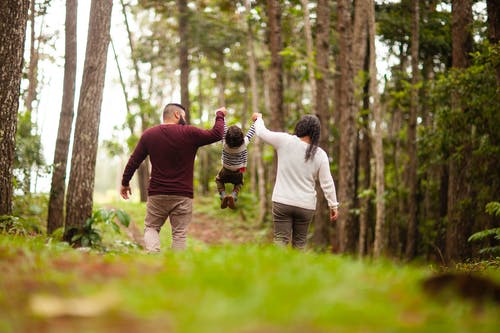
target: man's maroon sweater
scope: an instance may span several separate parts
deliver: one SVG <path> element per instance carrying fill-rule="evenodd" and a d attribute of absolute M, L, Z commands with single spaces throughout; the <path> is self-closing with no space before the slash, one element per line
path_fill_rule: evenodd
<path fill-rule="evenodd" d="M 213 128 L 209 130 L 204 130 L 193 126 L 173 124 L 163 124 L 152 127 L 145 131 L 141 137 L 124 170 L 122 181 L 122 186 L 128 186 L 133 174 L 145 158 L 149 155 L 152 167 L 148 190 L 150 196 L 163 194 L 183 196 L 193 198 L 193 182 L 194 160 L 198 148 L 202 146 L 216 142 L 222 139 L 224 130 L 224 112 L 218 111 Z"/>

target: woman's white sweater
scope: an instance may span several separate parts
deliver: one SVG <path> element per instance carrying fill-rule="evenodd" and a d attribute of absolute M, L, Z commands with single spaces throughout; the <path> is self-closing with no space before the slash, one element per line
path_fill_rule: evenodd
<path fill-rule="evenodd" d="M 278 159 L 276 180 L 272 196 L 272 201 L 302 208 L 315 210 L 317 197 L 315 186 L 316 179 L 318 180 L 330 208 L 337 208 L 339 204 L 337 200 L 334 182 L 330 172 L 329 162 L 328 157 L 325 151 L 318 147 L 314 157 L 305 162 L 305 154 L 309 144 L 301 140 L 296 136 L 281 132 L 274 132 L 267 129 L 264 124 L 262 118 L 258 118 L 255 122 L 256 135 L 265 142 L 273 146 L 277 152 Z"/>

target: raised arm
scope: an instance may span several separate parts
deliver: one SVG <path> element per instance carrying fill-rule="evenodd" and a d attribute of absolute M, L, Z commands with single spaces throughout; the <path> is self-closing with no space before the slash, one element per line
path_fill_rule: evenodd
<path fill-rule="evenodd" d="M 202 146 L 210 144 L 218 141 L 223 139 L 225 122 L 224 119 L 227 112 L 225 108 L 223 107 L 216 110 L 216 116 L 214 124 L 211 129 L 207 130 L 200 129 L 192 126 L 192 133 L 190 133 L 192 137 L 195 141 L 198 146 Z"/>
<path fill-rule="evenodd" d="M 290 135 L 286 133 L 280 132 L 274 132 L 267 129 L 264 124 L 261 114 L 254 114 L 255 119 L 254 126 L 255 124 L 256 135 L 260 138 L 265 142 L 271 145 L 276 148 L 278 148 L 284 143 L 285 143 Z"/>
<path fill-rule="evenodd" d="M 255 123 L 252 123 L 252 124 L 249 129 L 246 135 L 246 139 L 249 141 L 255 134 Z"/>

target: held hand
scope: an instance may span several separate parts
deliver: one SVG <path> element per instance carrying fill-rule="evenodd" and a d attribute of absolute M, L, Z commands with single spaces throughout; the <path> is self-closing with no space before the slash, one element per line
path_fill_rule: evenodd
<path fill-rule="evenodd" d="M 127 200 L 129 198 L 129 194 L 132 195 L 130 186 L 123 186 L 122 184 L 120 191 L 120 193 L 121 197 Z"/>
<path fill-rule="evenodd" d="M 333 222 L 337 220 L 338 216 L 338 209 L 336 208 L 330 208 L 330 221 Z"/>
<path fill-rule="evenodd" d="M 260 113 L 253 113 L 252 116 L 252 121 L 254 121 L 254 123 L 257 119 L 258 118 L 262 118 L 262 114 Z"/>
<path fill-rule="evenodd" d="M 227 111 L 225 107 L 220 107 L 220 108 L 216 110 L 216 113 L 220 111 L 221 113 L 222 111 L 225 117 L 227 115 Z"/>

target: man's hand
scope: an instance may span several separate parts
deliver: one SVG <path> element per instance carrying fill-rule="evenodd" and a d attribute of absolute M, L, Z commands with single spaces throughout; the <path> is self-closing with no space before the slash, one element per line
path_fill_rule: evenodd
<path fill-rule="evenodd" d="M 262 113 L 253 113 L 252 116 L 252 121 L 254 121 L 254 123 L 257 119 L 258 118 L 262 118 Z"/>
<path fill-rule="evenodd" d="M 125 200 L 129 199 L 129 194 L 132 195 L 130 186 L 124 186 L 122 185 L 120 190 L 120 194 L 122 198 L 127 199 Z"/>
<path fill-rule="evenodd" d="M 338 209 L 336 208 L 330 208 L 330 221 L 333 222 L 337 220 L 338 216 Z"/>
<path fill-rule="evenodd" d="M 225 107 L 222 107 L 218 109 L 217 108 L 216 113 L 220 111 L 221 112 L 224 114 L 224 118 L 227 114 L 227 111 Z"/>

